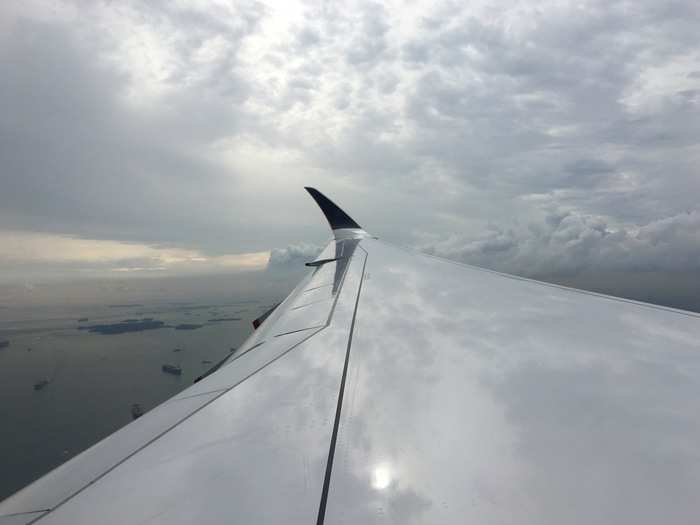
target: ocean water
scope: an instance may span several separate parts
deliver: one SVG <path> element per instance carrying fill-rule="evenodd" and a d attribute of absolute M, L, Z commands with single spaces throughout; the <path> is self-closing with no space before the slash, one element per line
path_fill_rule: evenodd
<path fill-rule="evenodd" d="M 193 380 L 243 342 L 252 331 L 252 321 L 271 305 L 285 296 L 295 282 L 285 281 L 272 287 L 258 275 L 241 275 L 217 279 L 218 285 L 204 279 L 185 282 L 171 280 L 159 287 L 152 282 L 131 283 L 117 294 L 104 293 L 104 287 L 97 284 L 63 285 L 47 292 L 38 300 L 17 304 L 5 300 L 0 311 L 0 340 L 10 340 L 10 346 L 0 350 L 0 501 L 131 421 L 131 405 L 137 402 L 147 411 L 192 384 Z M 163 321 L 164 328 L 107 335 L 79 328 L 144 318 Z M 183 369 L 180 376 L 163 373 L 162 364 L 178 365 Z M 191 330 L 174 329 L 179 324 L 203 325 Z M 49 381 L 44 388 L 35 391 L 34 384 L 42 380 Z M 91 286 L 97 287 L 95 295 L 83 293 Z M 105 298 L 103 303 L 95 302 L 96 295 Z M 237 318 L 241 320 L 210 321 L 223 318 Z M 81 300 L 71 300 L 77 294 Z"/>

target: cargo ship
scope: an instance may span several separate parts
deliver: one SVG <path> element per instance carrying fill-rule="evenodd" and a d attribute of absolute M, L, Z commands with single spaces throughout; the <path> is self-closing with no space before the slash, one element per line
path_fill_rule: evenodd
<path fill-rule="evenodd" d="M 134 420 L 140 417 L 144 414 L 144 410 L 143 409 L 139 403 L 133 403 L 131 407 L 131 411 L 132 419 Z"/>
<path fill-rule="evenodd" d="M 37 381 L 33 386 L 34 390 L 37 391 L 41 390 L 46 387 L 49 383 L 48 379 L 44 379 Z"/>
<path fill-rule="evenodd" d="M 181 367 L 176 365 L 165 364 L 161 366 L 163 372 L 175 375 L 181 375 L 182 371 Z"/>

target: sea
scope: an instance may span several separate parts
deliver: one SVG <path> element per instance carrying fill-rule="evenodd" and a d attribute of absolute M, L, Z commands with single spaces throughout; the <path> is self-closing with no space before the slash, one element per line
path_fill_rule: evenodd
<path fill-rule="evenodd" d="M 296 282 L 297 276 L 272 279 L 262 271 L 242 274 L 180 278 L 94 281 L 40 285 L 34 284 L 0 288 L 0 342 L 6 341 L 9 345 L 0 349 L 0 501 L 133 420 L 132 405 L 137 404 L 146 412 L 191 385 L 196 378 L 237 348 L 252 332 L 252 321 L 286 296 Z M 174 375 L 161 370 L 164 363 L 180 367 L 182 375 Z"/>

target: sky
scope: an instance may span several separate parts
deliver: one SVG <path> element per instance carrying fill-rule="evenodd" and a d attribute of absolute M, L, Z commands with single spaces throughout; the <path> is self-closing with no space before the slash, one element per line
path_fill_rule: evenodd
<path fill-rule="evenodd" d="M 444 257 L 505 272 L 606 290 L 622 285 L 648 299 L 671 289 L 689 300 L 700 295 L 700 37 L 700 4 L 694 1 L 605 1 L 341 2 L 11 0 L 0 2 L 0 274 L 6 283 L 116 275 L 172 275 L 240 271 L 300 263 L 328 239 L 327 225 L 302 186 L 315 186 L 340 204 L 361 226 L 382 238 Z"/>

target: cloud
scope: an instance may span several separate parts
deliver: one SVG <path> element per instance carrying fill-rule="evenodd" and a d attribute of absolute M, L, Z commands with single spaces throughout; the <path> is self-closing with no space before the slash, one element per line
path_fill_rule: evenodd
<path fill-rule="evenodd" d="M 243 254 L 209 255 L 196 250 L 105 240 L 96 240 L 37 233 L 0 231 L 0 265 L 3 269 L 0 282 L 4 284 L 26 279 L 36 279 L 51 280 L 73 276 L 90 277 L 107 277 L 119 273 L 131 275 L 157 273 L 163 276 L 174 275 L 188 275 L 210 273 L 228 273 L 244 271 L 261 270 L 265 268 L 269 257 L 269 252 L 258 252 Z"/>
<path fill-rule="evenodd" d="M 323 247 L 305 243 L 291 244 L 284 248 L 273 249 L 270 253 L 267 268 L 269 272 L 279 273 L 292 272 L 303 272 L 309 270 L 303 265 L 307 262 L 313 261 L 321 252 Z"/>
<path fill-rule="evenodd" d="M 698 241 L 690 230 L 698 209 L 700 149 L 700 53 L 695 44 L 700 12 L 690 0 L 662 6 L 653 0 L 614 5 L 596 0 L 567 4 L 546 0 L 520 1 L 496 7 L 488 3 L 416 2 L 403 6 L 359 0 L 346 4 L 292 2 L 96 3 L 31 1 L 0 6 L 0 67 L 8 73 L 0 84 L 0 159 L 0 223 L 5 230 L 114 241 L 194 251 L 208 257 L 264 252 L 299 240 L 318 245 L 327 233 L 323 219 L 302 191 L 304 185 L 316 185 L 338 202 L 367 229 L 381 237 L 490 265 L 493 261 L 512 272 L 565 274 L 600 267 L 636 271 L 641 268 L 690 269 Z M 661 240 L 651 241 L 653 231 L 664 228 Z"/>
<path fill-rule="evenodd" d="M 491 269 L 533 277 L 549 277 L 573 275 L 585 270 L 607 272 L 614 271 L 647 272 L 700 272 L 700 212 L 695 211 L 647 223 L 640 227 L 610 226 L 603 217 L 587 216 L 566 212 L 551 212 L 542 223 L 529 224 L 526 228 L 505 230 L 493 228 L 477 238 L 453 236 L 447 239 L 427 241 L 421 247 L 428 253 Z"/>
<path fill-rule="evenodd" d="M 141 12 L 131 6 L 115 13 L 94 8 L 67 20 L 41 20 L 19 15 L 7 30 L 7 47 L 0 56 L 3 66 L 14 72 L 0 88 L 0 95 L 7 110 L 2 122 L 0 152 L 6 163 L 1 175 L 4 189 L 0 198 L 2 223 L 8 228 L 141 242 L 160 242 L 224 253 L 241 247 L 243 235 L 249 248 L 260 250 L 274 241 L 277 217 L 255 218 L 261 200 L 250 200 L 250 192 L 258 189 L 245 184 L 239 171 L 223 165 L 207 150 L 216 148 L 216 140 L 240 133 L 244 120 L 250 127 L 255 119 L 242 108 L 252 85 L 237 69 L 236 53 L 255 25 L 255 13 L 242 3 L 237 11 L 218 21 L 221 13 L 172 8 Z M 83 15 L 105 33 L 101 36 L 76 18 Z M 140 27 L 132 33 L 128 24 Z"/>

